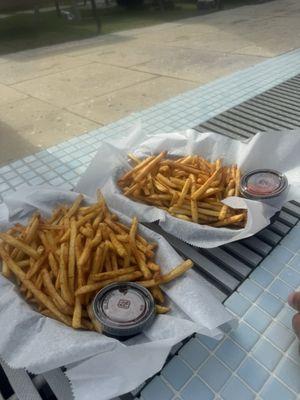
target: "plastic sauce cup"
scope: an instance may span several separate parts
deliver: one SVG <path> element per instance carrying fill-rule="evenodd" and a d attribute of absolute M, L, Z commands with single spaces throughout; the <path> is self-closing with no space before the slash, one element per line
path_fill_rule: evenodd
<path fill-rule="evenodd" d="M 241 179 L 240 189 L 243 196 L 250 199 L 256 200 L 269 199 L 277 197 L 283 194 L 286 190 L 288 186 L 288 181 L 286 176 L 275 170 L 269 169 L 259 169 L 248 172 Z"/>
<path fill-rule="evenodd" d="M 144 287 L 133 282 L 123 282 L 109 285 L 99 291 L 96 295 L 93 302 L 93 310 L 96 318 L 101 324 L 103 329 L 103 333 L 118 338 L 128 338 L 139 333 L 151 325 L 155 317 L 155 304 L 151 293 Z"/>

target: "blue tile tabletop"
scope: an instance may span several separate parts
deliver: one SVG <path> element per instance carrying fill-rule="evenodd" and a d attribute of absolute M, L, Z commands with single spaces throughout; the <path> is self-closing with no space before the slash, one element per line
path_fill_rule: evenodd
<path fill-rule="evenodd" d="M 296 399 L 296 395 L 292 393 L 289 389 L 275 378 L 273 378 L 269 381 L 268 381 L 261 393 L 261 398 L 264 400 L 292 400 Z"/>
<path fill-rule="evenodd" d="M 240 379 L 234 376 L 232 376 L 224 388 L 221 392 L 221 398 L 224 400 L 231 400 L 235 399 L 244 400 L 251 400 L 255 398 L 255 393 L 248 388 Z"/>

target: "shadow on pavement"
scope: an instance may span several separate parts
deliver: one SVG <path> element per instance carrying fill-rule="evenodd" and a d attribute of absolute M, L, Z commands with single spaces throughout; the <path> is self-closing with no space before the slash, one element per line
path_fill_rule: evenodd
<path fill-rule="evenodd" d="M 42 150 L 38 147 L 33 145 L 28 141 L 26 140 L 8 125 L 0 121 L 0 166 L 32 154 Z"/>

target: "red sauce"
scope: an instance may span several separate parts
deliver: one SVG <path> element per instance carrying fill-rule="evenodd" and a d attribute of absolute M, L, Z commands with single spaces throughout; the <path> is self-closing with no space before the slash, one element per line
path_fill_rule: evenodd
<path fill-rule="evenodd" d="M 271 194 L 280 188 L 280 178 L 276 175 L 272 173 L 268 172 L 261 172 L 263 173 L 252 174 L 254 175 L 250 176 L 247 182 L 247 191 L 252 194 L 257 195 L 266 195 Z"/>

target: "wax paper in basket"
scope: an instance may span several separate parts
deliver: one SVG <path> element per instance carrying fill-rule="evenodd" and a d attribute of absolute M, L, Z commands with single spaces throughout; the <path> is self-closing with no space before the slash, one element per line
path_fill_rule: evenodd
<path fill-rule="evenodd" d="M 221 332 L 217 327 L 233 319 L 221 303 L 212 295 L 203 279 L 195 271 L 189 271 L 186 275 L 165 286 L 164 290 L 170 302 L 173 311 L 168 315 L 158 316 L 151 328 L 127 342 L 122 342 L 94 332 L 76 331 L 56 321 L 43 316 L 36 312 L 24 301 L 15 285 L 0 275 L 0 358 L 4 359 L 12 368 L 25 368 L 34 373 L 41 373 L 68 364 L 67 374 L 76 400 L 88 400 L 96 398 L 100 400 L 110 399 L 135 388 L 145 380 L 160 370 L 172 346 L 194 332 L 198 332 L 213 337 L 220 337 Z M 58 203 L 70 203 L 76 198 L 76 193 L 50 187 L 24 189 L 6 198 L 4 204 L 0 206 L 0 229 L 3 230 L 15 222 L 25 222 L 34 211 L 40 210 L 47 216 Z M 156 259 L 165 273 L 183 260 L 167 242 L 164 238 L 144 227 L 140 227 L 140 233 L 150 240 L 159 243 Z M 123 222 L 130 224 L 130 218 L 120 215 Z"/>
<path fill-rule="evenodd" d="M 137 127 L 132 133 L 118 141 L 108 139 L 101 147 L 78 185 L 79 190 L 83 190 L 88 193 L 100 184 L 106 197 L 114 208 L 129 216 L 137 215 L 140 221 L 147 222 L 159 221 L 159 225 L 167 232 L 186 242 L 198 247 L 208 248 L 215 247 L 251 236 L 270 224 L 270 219 L 282 206 L 288 200 L 295 200 L 300 199 L 300 129 L 292 132 L 259 133 L 250 140 L 242 142 L 214 133 L 200 133 L 193 130 L 178 132 L 157 134 L 149 136 L 143 135 L 141 127 Z M 130 168 L 127 155 L 130 152 L 142 157 L 158 153 L 166 149 L 170 155 L 178 156 L 194 154 L 199 154 L 210 160 L 223 159 L 224 164 L 230 164 L 237 163 L 244 172 L 260 168 L 271 168 L 286 174 L 289 182 L 289 188 L 285 194 L 276 199 L 261 201 L 248 200 L 238 197 L 231 197 L 223 202 L 234 208 L 244 208 L 248 210 L 248 219 L 244 229 L 216 228 L 184 221 L 174 217 L 159 208 L 143 204 L 129 199 L 122 194 L 116 183 L 117 179 L 122 173 Z"/>

